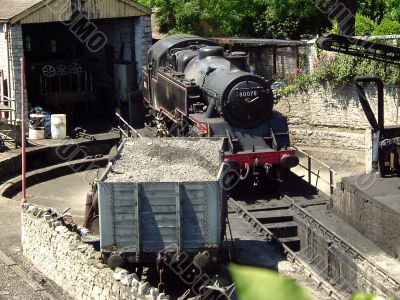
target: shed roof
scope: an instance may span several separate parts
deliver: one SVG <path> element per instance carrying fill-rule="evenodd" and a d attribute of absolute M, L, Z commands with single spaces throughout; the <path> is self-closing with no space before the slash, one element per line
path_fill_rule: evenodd
<path fill-rule="evenodd" d="M 43 0 L 0 0 L 0 20 L 9 20 L 13 17 L 21 13 L 27 9 L 38 3 L 42 1 Z"/>
<path fill-rule="evenodd" d="M 65 0 L 0 0 L 0 21 L 8 21 L 13 24 L 18 23 L 24 24 L 67 21 L 71 18 L 73 3 L 76 3 L 76 9 L 84 13 L 90 19 L 117 18 L 150 15 L 151 10 L 133 0 L 87 0 L 83 1 Z"/>
<path fill-rule="evenodd" d="M 269 46 L 286 47 L 297 46 L 301 44 L 301 41 L 291 40 L 269 39 L 251 38 L 230 37 L 226 38 L 211 38 L 212 41 L 219 43 L 217 44 L 226 45 L 232 45 L 259 46 Z"/>

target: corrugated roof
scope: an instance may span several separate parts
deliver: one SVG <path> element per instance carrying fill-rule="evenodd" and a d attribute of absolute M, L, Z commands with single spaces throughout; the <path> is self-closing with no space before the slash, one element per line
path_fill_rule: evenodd
<path fill-rule="evenodd" d="M 43 0 L 0 0 L 0 20 L 9 20 L 13 17 L 21 13 L 27 9 L 38 3 L 42 1 Z"/>
<path fill-rule="evenodd" d="M 0 21 L 10 21 L 13 23 L 19 22 L 24 23 L 37 23 L 52 22 L 65 21 L 64 19 L 60 19 L 60 15 L 54 13 L 46 7 L 54 4 L 59 4 L 63 2 L 70 2 L 73 0 L 0 0 Z M 98 19 L 100 18 L 140 16 L 143 15 L 150 15 L 150 9 L 140 4 L 134 0 L 86 0 L 78 3 L 78 8 L 88 13 L 88 18 Z"/>
<path fill-rule="evenodd" d="M 225 38 L 212 38 L 210 39 L 220 44 L 235 45 L 261 46 L 282 46 L 280 47 L 289 46 L 296 46 L 301 44 L 301 41 L 291 40 L 269 39 L 254 38 L 250 38 L 230 37 L 227 38 L 223 37 Z"/>

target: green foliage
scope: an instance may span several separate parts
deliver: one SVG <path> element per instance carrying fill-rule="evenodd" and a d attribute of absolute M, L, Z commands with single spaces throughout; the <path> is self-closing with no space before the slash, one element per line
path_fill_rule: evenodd
<path fill-rule="evenodd" d="M 330 24 L 326 16 L 322 15 L 315 6 L 312 1 L 306 0 L 291 0 L 287 1 L 271 0 L 254 0 L 254 3 L 257 8 L 257 17 L 254 21 L 254 26 L 255 36 L 262 37 L 282 38 L 283 39 L 298 38 L 302 36 L 312 35 L 324 31 Z"/>
<path fill-rule="evenodd" d="M 276 272 L 270 270 L 253 267 L 241 266 L 232 264 L 228 267 L 236 287 L 236 291 L 240 300 L 310 300 L 312 299 L 306 290 L 299 285 L 296 281 L 290 278 L 280 275 Z M 368 295 L 358 294 L 351 297 L 349 300 L 385 300 L 385 298 L 377 295 Z M 395 300 L 393 299 L 386 299 L 389 300 Z"/>
<path fill-rule="evenodd" d="M 237 292 L 240 300 L 311 300 L 311 298 L 305 290 L 296 283 L 296 281 L 287 277 L 281 276 L 277 273 L 269 270 L 252 267 L 248 267 L 236 265 L 230 265 L 229 269 L 235 283 Z"/>
<path fill-rule="evenodd" d="M 356 23 L 355 27 L 356 35 L 362 36 L 365 35 L 371 35 L 377 25 L 376 24 L 376 23 L 369 18 L 358 13 L 356 15 Z"/>
<path fill-rule="evenodd" d="M 313 70 L 309 73 L 305 73 L 303 69 L 297 69 L 287 78 L 287 86 L 281 87 L 279 88 L 278 93 L 284 95 L 299 91 L 306 91 L 311 87 L 326 83 L 333 87 L 339 85 L 348 84 L 352 83 L 354 77 L 362 75 L 374 75 L 378 76 L 388 85 L 396 85 L 400 83 L 400 70 L 397 66 L 387 65 L 381 62 L 363 59 L 342 54 L 328 55 L 324 53 L 320 53 L 320 57 L 315 62 Z"/>
<path fill-rule="evenodd" d="M 358 12 L 363 15 L 377 22 L 381 22 L 387 12 L 387 6 L 386 2 L 389 2 L 386 0 L 357 0 L 358 8 Z"/>
<path fill-rule="evenodd" d="M 187 33 L 193 33 L 207 36 L 214 35 L 236 35 L 275 38 L 298 38 L 305 35 L 315 35 L 324 31 L 331 26 L 329 21 L 326 16 L 321 14 L 312 2 L 308 0 L 290 0 L 286 1 L 274 0 L 252 0 L 248 1 L 230 0 L 138 0 L 140 3 L 157 9 L 157 22 L 162 32 L 176 33 L 180 32 Z"/>
<path fill-rule="evenodd" d="M 400 23 L 400 8 L 399 1 L 397 0 L 386 0 L 385 3 L 385 8 L 386 8 L 384 13 L 386 17 L 392 20 L 399 21 Z"/>
<path fill-rule="evenodd" d="M 247 1 L 231 0 L 137 0 L 142 4 L 157 9 L 157 21 L 162 32 L 179 33 L 177 32 L 192 33 L 208 36 L 215 35 L 237 35 L 270 38 L 297 39 L 310 37 L 323 32 L 332 26 L 326 15 L 322 14 L 310 0 L 251 0 Z M 400 9 L 399 0 L 358 0 L 358 9 L 356 31 L 356 35 L 383 34 L 400 34 Z M 332 30 L 337 33 L 337 24 Z"/>
<path fill-rule="evenodd" d="M 389 19 L 383 19 L 383 20 L 378 26 L 377 25 L 373 31 L 373 35 L 383 35 L 400 34 L 400 24 L 398 21 L 394 21 Z"/>
<path fill-rule="evenodd" d="M 383 35 L 400 34 L 400 22 L 390 19 L 386 17 L 378 24 L 368 17 L 357 13 L 356 16 L 356 26 L 355 24 L 356 35 L 360 36 L 369 35 Z M 339 33 L 338 25 L 336 21 L 333 21 L 333 25 L 330 31 L 333 33 Z"/>
<path fill-rule="evenodd" d="M 398 0 L 358 0 L 358 12 L 363 15 L 371 19 L 377 21 L 375 22 L 380 23 L 386 18 L 395 21 L 400 21 L 400 6 Z"/>

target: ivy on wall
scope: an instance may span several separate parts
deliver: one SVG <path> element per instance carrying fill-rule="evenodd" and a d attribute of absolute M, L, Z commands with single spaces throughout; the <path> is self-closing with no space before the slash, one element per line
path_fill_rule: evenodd
<path fill-rule="evenodd" d="M 400 84 L 400 66 L 390 65 L 380 62 L 354 57 L 348 55 L 327 53 L 320 51 L 312 69 L 308 72 L 303 68 L 299 68 L 295 70 L 288 77 L 285 84 L 278 86 L 277 91 L 279 95 L 285 95 L 296 92 L 304 91 L 322 84 L 327 83 L 329 87 L 334 87 L 341 85 L 351 84 L 355 76 L 368 75 L 375 75 L 380 77 L 386 85 L 394 86 Z"/>

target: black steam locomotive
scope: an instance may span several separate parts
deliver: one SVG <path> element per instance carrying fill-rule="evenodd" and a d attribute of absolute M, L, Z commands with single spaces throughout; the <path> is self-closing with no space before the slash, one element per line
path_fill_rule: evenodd
<path fill-rule="evenodd" d="M 287 118 L 273 109 L 274 99 L 270 84 L 262 78 L 246 71 L 246 54 L 242 52 L 225 52 L 223 48 L 212 41 L 192 35 L 173 35 L 154 44 L 148 52 L 147 64 L 143 67 L 144 97 L 150 108 L 151 114 L 160 136 L 226 137 L 224 145 L 224 159 L 241 179 L 255 175 L 256 183 L 263 174 L 277 179 L 281 170 L 287 170 L 297 165 L 299 161 L 290 145 Z"/>

